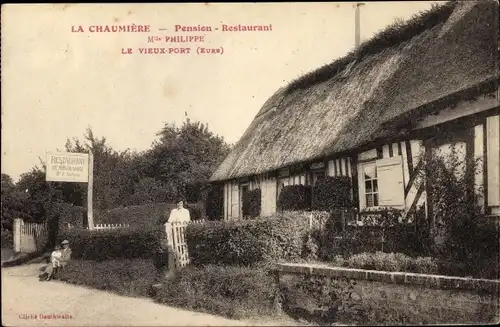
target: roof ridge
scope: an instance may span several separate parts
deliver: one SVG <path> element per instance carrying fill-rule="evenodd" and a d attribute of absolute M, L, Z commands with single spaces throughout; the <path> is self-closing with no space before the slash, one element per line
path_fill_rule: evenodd
<path fill-rule="evenodd" d="M 445 22 L 451 15 L 456 7 L 460 2 L 456 0 L 452 0 L 442 4 L 433 4 L 431 8 L 414 15 L 409 19 L 403 22 L 397 21 L 388 26 L 370 39 L 364 42 L 356 49 L 351 51 L 344 56 L 339 58 L 312 71 L 290 82 L 286 87 L 284 93 L 289 94 L 298 89 L 303 89 L 322 82 L 338 74 L 343 70 L 352 62 L 357 62 L 361 61 L 368 56 L 376 54 L 383 50 L 394 46 L 398 46 L 441 23 Z"/>

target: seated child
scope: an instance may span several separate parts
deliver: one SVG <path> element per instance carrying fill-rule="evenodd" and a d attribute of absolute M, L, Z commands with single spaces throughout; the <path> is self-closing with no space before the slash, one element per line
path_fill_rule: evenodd
<path fill-rule="evenodd" d="M 61 264 L 59 260 L 61 259 L 62 255 L 61 247 L 58 245 L 56 245 L 54 250 L 51 255 L 51 261 L 53 268 L 56 268 L 61 266 Z"/>

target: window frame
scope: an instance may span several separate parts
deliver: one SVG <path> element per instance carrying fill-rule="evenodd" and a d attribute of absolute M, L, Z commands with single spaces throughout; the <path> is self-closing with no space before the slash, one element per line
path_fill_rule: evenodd
<path fill-rule="evenodd" d="M 372 210 L 376 210 L 381 208 L 379 200 L 379 188 L 378 181 L 377 164 L 377 160 L 370 160 L 372 161 L 365 162 L 360 164 L 359 174 L 359 178 L 361 179 L 359 187 L 360 205 L 360 209 L 365 210 L 365 209 Z M 369 180 L 365 179 L 365 168 L 370 166 L 374 168 L 375 173 L 376 177 Z M 373 195 L 377 194 L 377 205 L 369 206 L 367 204 L 366 195 Z M 368 193 L 366 191 L 366 183 L 367 181 L 371 182 L 372 191 Z M 377 181 L 377 190 L 375 193 L 373 185 L 373 181 Z"/>

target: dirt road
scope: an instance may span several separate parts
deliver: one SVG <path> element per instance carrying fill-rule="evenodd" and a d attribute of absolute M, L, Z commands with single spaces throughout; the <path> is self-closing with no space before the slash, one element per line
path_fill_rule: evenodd
<path fill-rule="evenodd" d="M 56 281 L 46 282 L 39 282 L 36 278 L 40 264 L 7 268 L 2 268 L 2 322 L 4 326 L 243 326 L 254 325 L 250 323 L 246 323 L 215 316 L 188 311 L 157 304 L 146 298 L 129 298 L 102 291 L 85 288 Z"/>

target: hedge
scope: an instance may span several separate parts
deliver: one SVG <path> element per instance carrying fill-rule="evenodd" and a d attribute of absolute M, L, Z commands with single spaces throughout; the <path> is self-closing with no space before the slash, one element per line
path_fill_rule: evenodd
<path fill-rule="evenodd" d="M 251 265 L 262 262 L 297 259 L 302 255 L 305 236 L 308 230 L 308 223 L 306 219 L 297 219 L 297 215 L 286 213 L 270 218 L 258 218 L 254 220 L 238 220 L 227 222 L 208 222 L 204 224 L 190 224 L 186 230 L 186 239 L 191 261 L 193 265 L 220 264 Z"/>
<path fill-rule="evenodd" d="M 374 252 L 378 251 L 389 252 L 400 252 L 412 255 L 424 255 L 426 252 L 421 241 L 419 234 L 415 232 L 414 226 L 406 226 L 402 225 L 400 226 L 388 227 L 384 229 L 376 226 L 347 226 L 345 232 L 326 230 L 314 230 L 312 234 L 318 246 L 318 255 L 321 259 L 330 260 L 332 256 L 339 255 L 348 255 L 366 252 Z"/>
<path fill-rule="evenodd" d="M 224 212 L 224 184 L 210 184 L 209 190 L 207 194 L 206 209 L 206 215 L 209 220 L 218 220 L 223 218 Z"/>
<path fill-rule="evenodd" d="M 253 218 L 259 216 L 261 211 L 261 190 L 259 189 L 255 189 L 244 194 L 242 201 L 242 209 L 244 217 L 251 217 Z"/>
<path fill-rule="evenodd" d="M 12 230 L 3 229 L 2 227 L 1 232 L 1 247 L 4 248 L 12 248 L 13 244 L 13 234 Z"/>
<path fill-rule="evenodd" d="M 311 206 L 311 187 L 304 185 L 290 185 L 285 187 L 280 191 L 277 207 L 279 211 L 293 211 L 310 210 Z"/>
<path fill-rule="evenodd" d="M 342 256 L 335 256 L 333 262 L 336 267 L 346 267 L 358 269 L 385 271 L 405 272 L 429 274 L 435 274 L 439 273 L 438 261 L 431 257 L 411 257 L 403 253 L 386 253 L 378 251 L 376 252 L 364 252 L 353 255 L 347 258 L 343 258 Z"/>
<path fill-rule="evenodd" d="M 324 211 L 330 211 L 337 208 L 347 208 L 352 207 L 352 199 L 351 201 L 352 187 L 350 177 L 342 176 L 330 177 L 330 176 L 318 181 L 312 189 L 311 206 L 313 210 Z"/>
<path fill-rule="evenodd" d="M 65 230 L 59 237 L 59 242 L 65 239 L 69 240 L 72 251 L 72 258 L 77 259 L 102 261 L 103 260 L 120 259 L 134 259 L 138 258 L 145 259 L 153 259 L 166 250 L 166 234 L 162 228 L 120 228 L 122 229 L 104 230 L 95 230 L 91 231 L 83 229 L 75 229 Z"/>
<path fill-rule="evenodd" d="M 151 227 L 160 225 L 166 222 L 172 209 L 176 208 L 177 205 L 173 203 L 155 203 L 136 206 L 122 207 L 99 212 L 96 213 L 95 223 L 114 224 L 127 224 L 133 227 L 142 227 L 146 226 Z M 205 208 L 202 202 L 193 204 L 189 203 L 184 206 L 190 211 L 191 220 L 197 220 L 205 218 Z"/>

